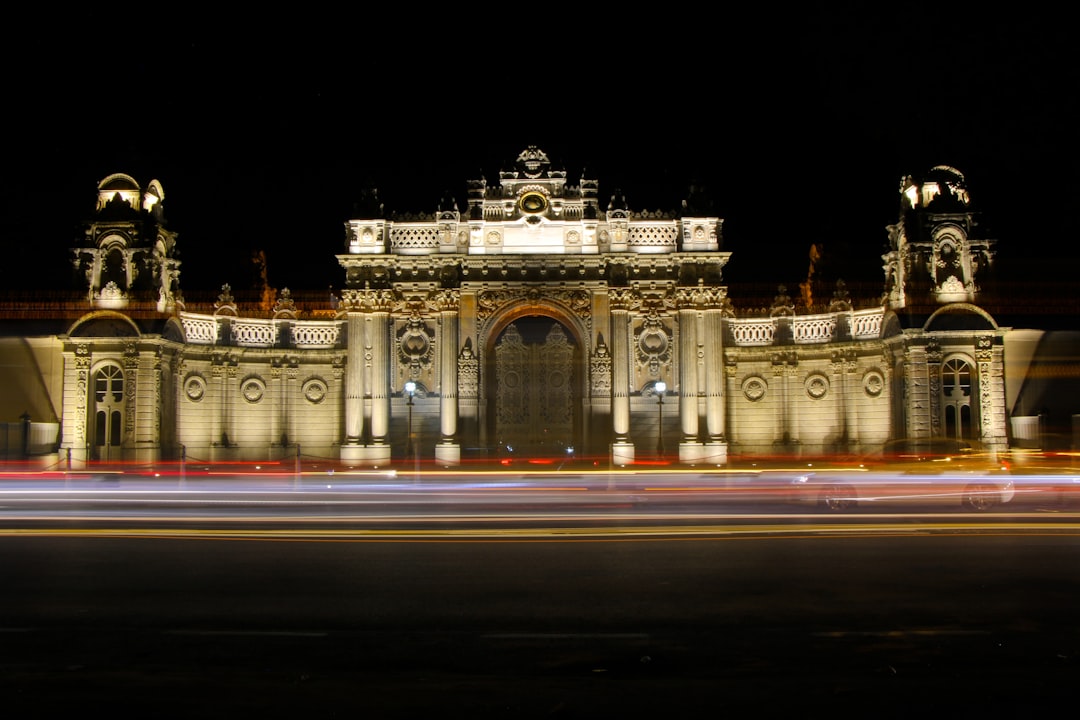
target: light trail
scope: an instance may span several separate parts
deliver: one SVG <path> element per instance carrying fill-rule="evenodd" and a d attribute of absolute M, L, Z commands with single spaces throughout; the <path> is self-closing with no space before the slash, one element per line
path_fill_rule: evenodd
<path fill-rule="evenodd" d="M 121 528 L 0 528 L 0 537 L 111 538 L 238 540 L 349 541 L 444 540 L 551 540 L 620 539 L 624 540 L 698 538 L 709 539 L 740 538 L 877 537 L 907 537 L 957 535 L 989 535 L 1006 536 L 1025 535 L 1080 536 L 1080 522 L 1022 522 L 1008 521 L 992 523 L 951 522 L 897 523 L 829 523 L 813 524 L 673 525 L 593 527 L 527 528 L 427 528 L 421 529 L 383 528 L 336 528 L 332 529 L 294 528 Z"/>

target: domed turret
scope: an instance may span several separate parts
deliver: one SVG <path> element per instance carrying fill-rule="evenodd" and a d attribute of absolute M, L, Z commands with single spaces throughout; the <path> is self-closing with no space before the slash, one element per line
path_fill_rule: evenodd
<path fill-rule="evenodd" d="M 950 166 L 940 165 L 932 168 L 923 177 L 905 176 L 900 181 L 900 218 L 896 224 L 888 226 L 888 252 L 883 256 L 885 276 L 884 302 L 890 307 L 896 309 L 923 304 L 942 304 L 958 302 L 973 302 L 979 290 L 976 280 L 977 273 L 991 264 L 994 254 L 992 248 L 996 241 L 976 238 L 976 216 L 963 174 Z"/>
<path fill-rule="evenodd" d="M 158 180 L 152 180 L 144 190 L 130 175 L 115 173 L 98 182 L 94 217 L 87 223 L 83 242 L 73 250 L 75 268 L 87 286 L 89 299 L 94 306 L 105 308 L 126 308 L 131 301 L 152 302 L 162 312 L 174 310 L 179 297 L 179 261 L 177 257 L 176 234 L 166 229 L 163 211 L 164 191 Z"/>

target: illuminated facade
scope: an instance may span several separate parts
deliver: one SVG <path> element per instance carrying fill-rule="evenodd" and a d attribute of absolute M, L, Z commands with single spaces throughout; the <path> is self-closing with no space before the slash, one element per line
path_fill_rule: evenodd
<path fill-rule="evenodd" d="M 405 220 L 388 217 L 377 203 L 346 223 L 341 294 L 303 307 L 285 289 L 263 310 L 237 302 L 227 285 L 211 308 L 184 303 L 175 235 L 165 229 L 160 210 L 165 193 L 155 180 L 144 190 L 131 177 L 114 174 L 100 183 L 97 210 L 72 258 L 85 290 L 85 313 L 59 334 L 34 339 L 36 366 L 55 416 L 54 455 L 57 461 L 118 460 L 150 463 L 182 457 L 192 461 L 270 460 L 294 457 L 350 466 L 383 467 L 402 460 L 407 446 L 425 460 L 449 467 L 479 457 L 585 455 L 624 464 L 658 457 L 687 466 L 723 465 L 735 457 L 812 456 L 869 452 L 896 437 L 964 436 L 1001 450 L 1008 446 L 1004 348 L 1007 331 L 977 305 L 979 275 L 993 259 L 993 242 L 978 238 L 962 175 L 948 167 L 902 183 L 900 220 L 890 228 L 883 295 L 865 307 L 854 307 L 841 284 L 821 311 L 801 313 L 782 289 L 765 312 L 738 312 L 724 280 L 723 220 L 684 203 L 682 213 L 634 213 L 619 195 L 601 204 L 596 180 L 581 178 L 573 185 L 539 148 L 529 147 L 495 184 L 469 182 L 467 208 L 446 201 L 433 215 Z"/>

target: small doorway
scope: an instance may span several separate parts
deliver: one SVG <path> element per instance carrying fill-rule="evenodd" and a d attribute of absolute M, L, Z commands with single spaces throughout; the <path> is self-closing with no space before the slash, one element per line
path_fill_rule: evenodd
<path fill-rule="evenodd" d="M 101 367 L 95 374 L 93 390 L 94 395 L 92 453 L 93 459 L 101 461 L 121 460 L 121 452 L 124 406 L 124 380 L 122 368 L 112 364 Z"/>

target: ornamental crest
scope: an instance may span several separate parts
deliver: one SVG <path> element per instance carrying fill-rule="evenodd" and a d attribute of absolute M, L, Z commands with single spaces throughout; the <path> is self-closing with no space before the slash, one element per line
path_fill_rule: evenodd
<path fill-rule="evenodd" d="M 400 364 L 409 368 L 409 377 L 417 377 L 421 370 L 431 366 L 434 355 L 434 330 L 430 328 L 419 317 L 413 317 L 397 331 L 397 341 L 398 355 Z"/>
<path fill-rule="evenodd" d="M 636 338 L 635 345 L 637 361 L 640 365 L 647 367 L 649 375 L 658 376 L 662 365 L 669 363 L 672 355 L 670 338 L 658 314 L 653 310 L 643 320 Z"/>

